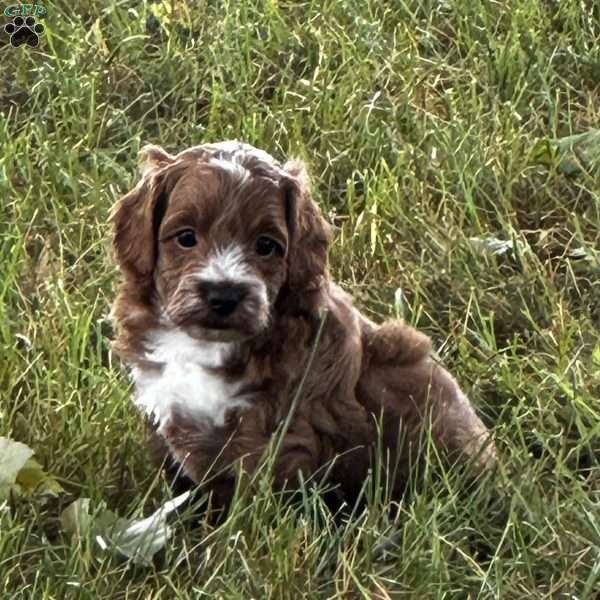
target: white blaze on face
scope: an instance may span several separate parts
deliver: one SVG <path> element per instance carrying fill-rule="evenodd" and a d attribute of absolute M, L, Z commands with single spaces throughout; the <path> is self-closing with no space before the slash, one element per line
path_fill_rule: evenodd
<path fill-rule="evenodd" d="M 132 374 L 135 385 L 135 395 L 134 400 L 138 408 L 153 418 L 159 426 L 159 433 L 163 432 L 170 419 L 173 408 L 177 407 L 184 414 L 189 414 L 192 419 L 205 419 L 215 426 L 224 426 L 225 412 L 232 407 L 246 406 L 246 402 L 236 395 L 240 387 L 239 383 L 225 381 L 222 376 L 212 370 L 223 365 L 232 348 L 231 343 L 202 341 L 196 340 L 179 328 L 169 330 L 153 331 L 148 338 L 148 345 L 151 349 L 146 356 L 147 360 L 157 364 L 159 368 L 133 367 Z"/>
<path fill-rule="evenodd" d="M 267 303 L 267 290 L 264 282 L 252 272 L 245 261 L 244 253 L 241 247 L 236 244 L 232 244 L 226 248 L 215 251 L 210 257 L 205 267 L 198 272 L 197 276 L 199 281 L 215 283 L 222 283 L 229 282 L 233 284 L 240 283 L 245 283 L 254 287 L 257 291 L 261 302 Z"/>
<path fill-rule="evenodd" d="M 249 278 L 251 274 L 245 261 L 243 251 L 239 245 L 232 244 L 226 248 L 217 250 L 210 256 L 206 266 L 199 273 L 201 279 L 207 281 L 215 282 L 228 281 L 235 282 L 242 281 Z"/>

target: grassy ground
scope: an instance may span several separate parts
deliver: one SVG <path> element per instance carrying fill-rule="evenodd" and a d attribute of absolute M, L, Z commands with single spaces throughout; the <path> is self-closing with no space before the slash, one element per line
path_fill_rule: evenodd
<path fill-rule="evenodd" d="M 148 513 L 170 494 L 146 460 L 143 432 L 130 402 L 128 380 L 109 350 L 107 315 L 117 279 L 109 254 L 109 206 L 136 181 L 136 152 L 145 141 L 159 143 L 173 151 L 202 142 L 239 137 L 280 156 L 299 155 L 309 163 L 316 196 L 338 229 L 331 260 L 335 277 L 355 295 L 357 304 L 376 320 L 398 313 L 432 335 L 444 362 L 458 375 L 487 424 L 493 427 L 502 456 L 503 472 L 469 487 L 463 474 L 432 465 L 397 510 L 390 512 L 374 481 L 368 509 L 347 520 L 330 518 L 313 490 L 300 505 L 283 506 L 265 489 L 254 499 L 241 499 L 229 521 L 218 528 L 177 524 L 166 550 L 153 567 L 136 567 L 102 551 L 91 535 L 75 542 L 55 531 L 57 507 L 36 500 L 16 500 L 0 509 L 0 586 L 2 598 L 520 598 L 600 598 L 600 178 L 597 171 L 566 176 L 538 142 L 585 131 L 600 123 L 600 5 L 593 0 L 474 2 L 470 0 L 225 1 L 144 3 L 57 1 L 50 6 L 40 47 L 11 48 L 3 32 L 0 74 L 0 434 L 27 443 L 70 493 L 128 516 Z M 492 238 L 511 241 L 514 249 L 494 255 Z"/>

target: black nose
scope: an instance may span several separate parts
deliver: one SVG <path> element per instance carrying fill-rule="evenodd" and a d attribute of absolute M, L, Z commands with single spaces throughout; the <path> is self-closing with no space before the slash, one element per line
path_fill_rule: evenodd
<path fill-rule="evenodd" d="M 227 285 L 213 285 L 208 289 L 206 298 L 209 306 L 214 314 L 221 318 L 229 317 L 235 310 L 246 294 L 245 290 L 239 286 Z"/>

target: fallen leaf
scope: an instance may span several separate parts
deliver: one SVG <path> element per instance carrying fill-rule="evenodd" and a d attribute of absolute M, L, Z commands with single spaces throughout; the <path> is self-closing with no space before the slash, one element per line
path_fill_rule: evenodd
<path fill-rule="evenodd" d="M 0 499 L 6 499 L 11 492 L 16 495 L 56 496 L 65 490 L 56 480 L 45 472 L 41 465 L 33 457 L 34 451 L 25 444 L 0 436 Z"/>
<path fill-rule="evenodd" d="M 189 491 L 179 496 L 167 502 L 159 509 L 149 517 L 142 519 L 128 519 L 119 517 L 116 513 L 102 507 L 93 514 L 90 514 L 90 500 L 86 498 L 79 499 L 67 507 L 60 516 L 60 521 L 64 531 L 78 537 L 84 536 L 91 533 L 102 551 L 115 551 L 138 565 L 149 566 L 154 555 L 165 546 L 172 533 L 171 527 L 167 526 L 166 517 L 189 498 Z"/>
<path fill-rule="evenodd" d="M 90 529 L 91 520 L 89 512 L 90 498 L 80 498 L 71 503 L 67 508 L 63 510 L 59 517 L 60 523 L 62 528 L 66 533 L 80 537 L 84 537 Z"/>
<path fill-rule="evenodd" d="M 600 166 L 600 129 L 592 129 L 586 132 L 557 139 L 544 139 L 537 142 L 531 152 L 530 161 L 535 164 L 543 164 L 549 166 L 556 166 L 561 173 L 570 176 L 583 172 L 589 172 Z"/>
<path fill-rule="evenodd" d="M 503 240 L 493 237 L 485 238 L 471 237 L 469 241 L 474 250 L 478 251 L 480 253 L 495 256 L 500 256 L 514 252 L 515 248 L 520 255 L 529 249 L 523 241 L 516 240 L 516 244 L 511 240 Z"/>
<path fill-rule="evenodd" d="M 189 496 L 189 491 L 165 503 L 165 504 L 148 518 L 130 521 L 120 520 L 112 530 L 110 540 L 116 549 L 122 554 L 132 560 L 135 564 L 149 566 L 155 553 L 164 547 L 173 532 L 166 522 L 166 516 L 186 501 Z"/>
<path fill-rule="evenodd" d="M 16 483 L 19 487 L 21 492 L 30 495 L 47 495 L 56 496 L 64 491 L 61 485 L 52 477 L 47 474 L 39 463 L 31 457 L 20 470 L 16 478 Z"/>
<path fill-rule="evenodd" d="M 559 158 L 559 162 L 558 167 L 561 172 L 567 175 L 574 175 L 582 171 L 590 171 L 595 168 L 600 164 L 600 130 L 594 129 L 587 132 L 562 138 L 556 141 Z"/>
<path fill-rule="evenodd" d="M 0 500 L 9 497 L 11 490 L 15 490 L 15 484 L 18 474 L 33 454 L 33 450 L 26 445 L 0 436 Z"/>

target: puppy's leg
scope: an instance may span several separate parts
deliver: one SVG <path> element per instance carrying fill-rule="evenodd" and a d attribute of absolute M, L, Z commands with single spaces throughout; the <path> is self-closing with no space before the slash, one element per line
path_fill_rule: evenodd
<path fill-rule="evenodd" d="M 367 408 L 375 415 L 383 414 L 384 424 L 389 439 L 398 426 L 403 427 L 408 439 L 417 439 L 423 427 L 430 420 L 434 442 L 443 449 L 473 461 L 482 468 L 493 465 L 496 459 L 496 451 L 489 432 L 475 412 L 470 402 L 450 373 L 437 363 L 431 355 L 430 338 L 401 322 L 389 322 L 379 327 L 364 321 L 363 340 L 365 345 L 364 366 L 357 392 Z"/>
<path fill-rule="evenodd" d="M 245 475 L 253 475 L 262 463 L 265 455 L 276 434 L 270 435 L 261 411 L 246 410 L 237 415 L 232 415 L 231 423 L 223 428 L 207 428 L 206 424 L 175 409 L 164 431 L 165 441 L 173 457 L 181 464 L 186 475 L 197 483 L 208 481 L 218 473 L 233 480 L 237 470 L 236 465 L 240 464 Z M 321 448 L 318 435 L 306 420 L 298 418 L 279 444 L 272 445 L 278 451 L 274 461 L 272 472 L 275 487 L 279 489 L 294 487 L 298 480 L 298 472 L 309 475 L 316 469 Z"/>

